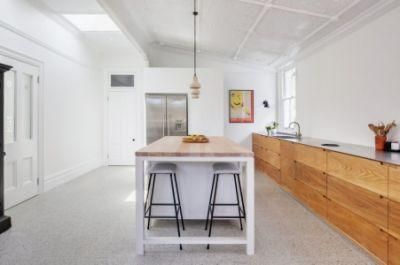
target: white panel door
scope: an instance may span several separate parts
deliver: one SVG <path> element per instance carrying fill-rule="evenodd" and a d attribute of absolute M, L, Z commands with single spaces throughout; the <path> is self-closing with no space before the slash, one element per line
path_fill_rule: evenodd
<path fill-rule="evenodd" d="M 38 149 L 37 143 L 38 135 L 38 114 L 37 110 L 38 80 L 39 69 L 33 66 L 18 61 L 3 57 L 0 57 L 0 61 L 12 66 L 12 70 L 5 73 L 4 84 L 4 137 L 5 147 L 4 178 L 5 208 L 11 207 L 38 194 L 38 163 L 37 159 Z"/>
<path fill-rule="evenodd" d="M 137 118 L 135 109 L 136 101 L 136 94 L 134 89 L 124 90 L 109 91 L 108 98 L 108 165 L 135 165 L 135 152 L 137 148 L 136 134 L 137 130 Z"/>

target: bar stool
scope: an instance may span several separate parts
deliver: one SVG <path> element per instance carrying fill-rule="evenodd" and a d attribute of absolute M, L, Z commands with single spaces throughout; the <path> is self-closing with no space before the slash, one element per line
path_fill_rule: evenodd
<path fill-rule="evenodd" d="M 213 179 L 212 186 L 210 194 L 205 230 L 207 230 L 209 221 L 210 222 L 209 231 L 209 237 L 211 237 L 212 227 L 214 219 L 233 218 L 238 218 L 240 223 L 240 229 L 243 231 L 242 218 L 246 218 L 246 215 L 244 203 L 240 178 L 240 168 L 234 163 L 220 162 L 213 164 Z M 236 203 L 216 203 L 217 192 L 219 179 L 219 175 L 232 175 L 234 180 L 236 196 Z M 214 212 L 215 206 L 238 206 L 238 216 L 214 216 Z M 209 243 L 206 248 L 209 249 Z M 239 198 L 239 192 L 240 194 L 240 201 Z"/>
<path fill-rule="evenodd" d="M 150 227 L 151 218 L 175 218 L 177 227 L 178 236 L 180 236 L 179 213 L 182 225 L 182 229 L 185 230 L 180 198 L 178 186 L 177 182 L 176 171 L 177 166 L 172 163 L 157 163 L 150 167 L 149 173 L 149 177 L 150 176 L 148 185 L 147 194 L 145 202 L 145 216 L 148 220 L 147 228 L 149 231 Z M 172 195 L 173 199 L 173 203 L 163 203 L 159 202 L 155 203 L 153 202 L 153 198 L 156 180 L 158 175 L 169 175 L 170 179 Z M 171 216 L 152 216 L 152 206 L 174 206 L 175 215 Z M 182 251 L 182 246 L 180 243 L 180 248 Z M 150 194 L 150 200 L 148 199 Z"/>

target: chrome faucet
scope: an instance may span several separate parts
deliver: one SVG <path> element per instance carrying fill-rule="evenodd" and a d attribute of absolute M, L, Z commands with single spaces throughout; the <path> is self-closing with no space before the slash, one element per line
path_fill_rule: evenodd
<path fill-rule="evenodd" d="M 292 125 L 297 125 L 297 129 L 296 136 L 300 138 L 302 136 L 301 132 L 301 128 L 299 123 L 297 122 L 291 122 L 288 127 L 291 128 Z"/>

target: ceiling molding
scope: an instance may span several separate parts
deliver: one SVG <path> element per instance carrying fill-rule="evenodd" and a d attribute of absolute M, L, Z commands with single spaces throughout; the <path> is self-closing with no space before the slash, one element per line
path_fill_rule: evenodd
<path fill-rule="evenodd" d="M 235 60 L 237 60 L 241 51 L 247 42 L 250 37 L 253 33 L 255 29 L 258 25 L 263 17 L 264 17 L 266 13 L 270 8 L 271 7 L 267 6 L 275 0 L 269 0 L 269 1 L 263 4 L 263 8 L 262 9 L 253 23 L 247 32 L 245 36 L 239 45 L 237 49 L 233 58 Z"/>
<path fill-rule="evenodd" d="M 276 69 L 264 64 L 260 64 L 230 59 L 225 56 L 214 53 L 206 52 L 201 52 L 197 55 L 199 59 L 212 60 L 222 63 L 235 65 L 247 68 L 250 68 L 259 71 L 276 73 Z M 193 56 L 193 51 L 190 49 L 184 47 L 174 46 L 166 44 L 161 45 L 155 42 L 151 45 L 152 48 L 160 51 L 169 52 L 180 54 L 184 55 Z"/>
<path fill-rule="evenodd" d="M 347 36 L 351 33 L 363 27 L 377 19 L 391 10 L 395 8 L 400 6 L 400 1 L 396 0 L 391 0 L 387 1 L 381 1 L 369 8 L 363 12 L 358 16 L 340 27 L 324 37 L 306 47 L 298 52 L 298 53 L 291 56 L 283 56 L 271 64 L 270 67 L 276 68 L 278 70 L 280 69 L 289 62 L 299 60 L 307 57 L 311 55 L 330 44 L 339 40 Z"/>
<path fill-rule="evenodd" d="M 136 40 L 134 36 L 132 36 L 130 32 L 124 25 L 124 24 L 119 21 L 118 17 L 115 13 L 108 5 L 106 0 L 96 0 L 99 4 L 105 11 L 110 17 L 116 25 L 120 28 L 121 32 L 125 35 L 132 44 L 138 51 L 148 66 L 149 60 L 147 55 L 145 51 Z"/>
<path fill-rule="evenodd" d="M 271 3 L 266 3 L 261 1 L 253 0 L 239 0 L 240 2 L 258 5 L 261 6 L 267 6 L 271 8 L 277 9 L 294 13 L 317 17 L 321 18 L 337 20 L 337 17 L 333 16 L 326 15 L 326 14 L 309 11 L 301 9 L 286 7 L 287 6 L 278 5 Z"/>

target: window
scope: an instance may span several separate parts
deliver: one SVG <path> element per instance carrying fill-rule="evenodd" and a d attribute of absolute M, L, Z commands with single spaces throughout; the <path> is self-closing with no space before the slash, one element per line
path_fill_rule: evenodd
<path fill-rule="evenodd" d="M 296 68 L 291 68 L 282 72 L 282 76 L 281 95 L 281 114 L 280 116 L 281 124 L 284 128 L 288 127 L 290 123 L 296 120 Z"/>
<path fill-rule="evenodd" d="M 112 84 L 110 84 L 112 88 L 130 88 L 134 87 L 134 75 L 115 74 L 112 74 L 111 76 L 110 83 Z"/>

